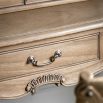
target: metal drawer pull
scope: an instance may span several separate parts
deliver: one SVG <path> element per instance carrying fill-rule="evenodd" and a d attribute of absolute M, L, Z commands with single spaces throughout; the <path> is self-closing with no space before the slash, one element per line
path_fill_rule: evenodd
<path fill-rule="evenodd" d="M 30 63 L 34 66 L 40 67 L 48 65 L 54 62 L 56 60 L 54 59 L 58 59 L 57 58 L 62 56 L 62 52 L 59 50 L 57 50 L 54 54 L 54 55 L 49 58 L 50 59 L 43 63 L 38 63 L 38 59 L 37 61 L 34 56 L 29 56 L 27 59 L 27 64 L 31 64 Z"/>

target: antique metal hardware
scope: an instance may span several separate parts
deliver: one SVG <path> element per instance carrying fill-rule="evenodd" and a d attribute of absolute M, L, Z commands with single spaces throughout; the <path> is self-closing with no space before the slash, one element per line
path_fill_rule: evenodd
<path fill-rule="evenodd" d="M 48 84 L 54 84 L 58 86 L 62 85 L 63 81 L 65 81 L 65 80 L 62 75 L 58 74 L 47 74 L 49 75 L 44 75 L 36 78 L 36 79 L 31 80 L 27 85 L 25 89 L 27 93 L 31 93 L 32 95 L 35 94 L 36 90 L 37 87 Z"/>
<path fill-rule="evenodd" d="M 34 56 L 29 56 L 27 59 L 27 64 L 31 64 L 30 63 L 34 66 L 40 67 L 48 65 L 54 62 L 56 60 L 54 59 L 58 59 L 57 58 L 62 56 L 62 52 L 59 50 L 57 50 L 54 54 L 54 55 L 49 58 L 50 59 L 45 62 L 41 64 L 37 62 L 39 61 L 35 59 Z"/>
<path fill-rule="evenodd" d="M 94 76 L 87 73 L 83 72 L 82 74 L 81 72 L 79 83 L 76 88 L 75 91 L 77 99 L 77 101 L 76 99 L 77 103 L 103 103 L 103 77 L 95 78 L 92 77 Z"/>

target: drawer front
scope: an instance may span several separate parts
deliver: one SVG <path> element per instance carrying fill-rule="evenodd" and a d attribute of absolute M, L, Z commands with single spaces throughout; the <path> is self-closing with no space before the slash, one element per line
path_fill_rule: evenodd
<path fill-rule="evenodd" d="M 0 8 L 11 7 L 12 6 L 23 5 L 23 0 L 0 0 Z"/>
<path fill-rule="evenodd" d="M 47 78 L 47 76 L 52 74 L 54 75 L 58 73 L 62 75 L 63 75 L 64 79 L 64 81 L 62 83 L 63 86 L 70 86 L 75 84 L 76 83 L 77 83 L 79 75 L 79 74 L 82 70 L 83 69 L 91 73 L 98 73 L 96 72 L 101 71 L 101 67 L 103 67 L 103 63 L 102 61 L 98 63 L 97 61 L 92 61 L 94 62 L 90 62 L 86 63 L 71 67 L 63 69 L 64 70 L 58 70 L 60 71 L 56 70 L 51 72 L 50 71 L 45 73 L 44 71 L 44 73 L 36 74 L 35 73 L 30 75 L 30 76 L 23 77 L 9 80 L 4 81 L 0 82 L 0 99 L 14 99 L 18 97 L 26 96 L 28 93 L 30 96 L 31 92 L 32 91 L 28 92 L 27 93 L 26 89 L 29 85 L 27 84 L 29 83 L 33 80 L 37 80 L 37 82 L 39 78 L 43 78 L 43 76 L 46 76 L 46 80 L 42 79 L 42 81 L 39 81 L 36 86 L 36 89 L 34 84 L 34 86 L 33 86 L 36 91 L 36 93 L 37 95 L 39 90 L 40 92 L 39 87 L 40 86 L 41 86 L 45 85 L 50 84 L 50 79 Z M 52 82 L 51 80 L 52 84 L 56 83 L 56 82 L 55 78 Z M 32 87 L 31 85 L 30 88 Z M 68 70 L 69 69 L 71 70 Z M 35 97 L 35 94 L 34 95 Z"/>
<path fill-rule="evenodd" d="M 12 50 L 5 53 L 6 52 L 1 52 L 0 55 L 0 76 L 1 80 L 9 77 L 13 77 L 22 75 L 26 75 L 26 74 L 34 72 L 35 74 L 38 73 L 45 71 L 49 71 L 61 69 L 66 67 L 79 64 L 85 62 L 89 62 L 87 61 L 98 59 L 98 32 L 97 34 L 87 35 L 86 35 L 79 37 L 71 38 L 63 40 L 52 42 L 40 45 L 34 45 L 30 47 L 15 49 L 17 50 Z M 31 64 L 27 64 L 27 58 L 32 55 L 33 56 L 38 60 L 38 65 L 48 61 L 51 56 L 53 56 L 55 51 L 59 49 L 62 53 L 62 56 L 58 58 L 52 63 L 49 65 L 42 66 L 40 67 L 34 66 L 30 63 Z"/>

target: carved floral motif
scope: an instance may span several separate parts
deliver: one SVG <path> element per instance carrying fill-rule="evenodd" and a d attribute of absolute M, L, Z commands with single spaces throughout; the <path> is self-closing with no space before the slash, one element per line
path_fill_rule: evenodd
<path fill-rule="evenodd" d="M 36 79 L 31 80 L 27 85 L 25 89 L 26 91 L 32 93 L 30 94 L 35 94 L 36 90 L 37 87 L 42 86 L 40 85 L 48 84 L 52 83 L 57 85 L 58 86 L 62 84 L 63 80 L 63 76 L 62 76 L 59 74 L 47 74 L 49 75 L 44 75 L 36 78 Z"/>

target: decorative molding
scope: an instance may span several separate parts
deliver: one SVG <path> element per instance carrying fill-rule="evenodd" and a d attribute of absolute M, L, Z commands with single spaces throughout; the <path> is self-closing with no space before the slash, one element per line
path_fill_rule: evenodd
<path fill-rule="evenodd" d="M 27 85 L 25 89 L 27 92 L 28 93 L 35 94 L 36 90 L 36 88 L 42 85 L 49 84 L 56 84 L 57 86 L 62 85 L 62 84 L 64 80 L 63 76 L 59 74 L 50 74 L 46 75 L 40 76 L 35 79 L 31 80 Z"/>
<path fill-rule="evenodd" d="M 76 42 L 87 39 L 91 38 L 95 36 L 97 36 L 101 33 L 97 32 L 95 33 L 94 33 L 86 35 L 74 37 L 68 38 L 70 39 L 65 39 L 57 41 L 46 43 L 38 45 L 28 46 L 30 47 L 24 47 L 20 48 L 20 47 L 16 49 L 8 50 L 9 51 L 5 50 L 7 51 L 2 51 L 1 50 L 0 55 L 7 54 L 11 53 L 16 52 L 27 50 L 30 50 L 31 49 L 43 47 L 53 45 L 62 43 L 74 41 Z M 25 44 L 26 46 L 26 43 Z"/>
<path fill-rule="evenodd" d="M 74 41 L 72 42 L 77 42 L 90 39 L 93 40 L 91 39 L 95 37 L 95 39 L 97 43 L 96 45 L 95 45 L 97 49 L 96 48 L 97 53 L 96 55 L 95 53 L 96 57 L 86 60 L 85 60 L 78 62 L 64 65 L 56 67 L 56 68 L 51 67 L 45 70 L 46 69 L 43 69 L 39 71 L 40 70 L 33 72 L 35 71 L 28 73 L 18 74 L 14 76 L 8 78 L 4 78 L 0 79 L 0 82 L 9 80 L 14 79 L 20 78 L 32 75 L 33 74 L 34 75 L 39 73 L 42 72 L 52 71 L 56 70 L 60 69 L 58 70 L 62 69 L 78 65 L 83 64 L 94 61 L 99 60 L 100 52 L 100 50 L 97 50 L 101 48 L 97 46 L 101 45 L 100 44 L 98 41 L 98 36 L 101 34 L 98 32 L 96 33 L 82 36 L 78 36 L 73 38 L 66 39 L 58 41 L 46 43 L 40 45 L 36 45 L 28 47 L 15 49 L 8 51 L 4 52 L 6 51 L 2 52 L 0 52 L 0 55 L 7 54 L 11 53 L 11 54 L 15 52 L 24 51 L 37 48 L 48 46 L 62 43 L 69 42 Z"/>

